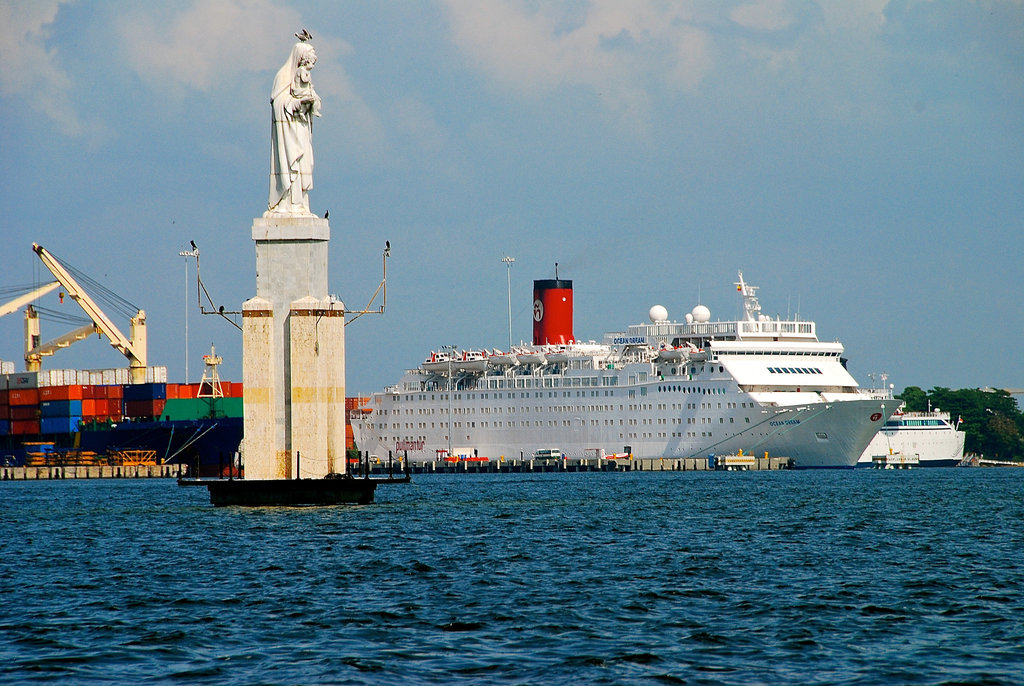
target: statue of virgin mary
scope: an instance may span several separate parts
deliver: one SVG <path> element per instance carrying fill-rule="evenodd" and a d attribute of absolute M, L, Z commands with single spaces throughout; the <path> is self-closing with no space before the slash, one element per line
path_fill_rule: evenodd
<path fill-rule="evenodd" d="M 279 70 L 274 81 L 271 94 L 272 116 L 272 148 L 270 186 L 267 215 L 277 214 L 311 216 L 308 193 L 313 186 L 312 116 L 320 116 L 321 102 L 312 85 L 310 72 L 316 62 L 316 54 L 312 44 L 301 40 L 293 46 L 287 62 Z"/>

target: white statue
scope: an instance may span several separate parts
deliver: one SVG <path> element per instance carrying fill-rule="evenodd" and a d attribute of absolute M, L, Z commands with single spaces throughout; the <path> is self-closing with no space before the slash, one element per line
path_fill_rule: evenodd
<path fill-rule="evenodd" d="M 310 72 L 316 62 L 316 52 L 308 41 L 311 36 L 303 29 L 287 61 L 278 72 L 274 80 L 271 97 L 272 113 L 272 149 L 270 187 L 267 216 L 275 214 L 313 216 L 309 207 L 308 192 L 313 186 L 312 116 L 320 116 L 321 100 L 313 88 Z"/>

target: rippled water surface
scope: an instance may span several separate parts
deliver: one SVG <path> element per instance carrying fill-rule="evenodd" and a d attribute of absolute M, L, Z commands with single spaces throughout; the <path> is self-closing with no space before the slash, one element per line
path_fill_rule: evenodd
<path fill-rule="evenodd" d="M 374 505 L 359 507 L 234 509 L 210 507 L 205 488 L 182 488 L 167 480 L 0 482 L 0 682 L 141 683 L 679 683 L 702 684 L 797 683 L 1020 684 L 1024 677 L 1024 470 L 947 469 L 898 472 L 645 473 L 421 476 L 411 485 L 381 486 Z"/>

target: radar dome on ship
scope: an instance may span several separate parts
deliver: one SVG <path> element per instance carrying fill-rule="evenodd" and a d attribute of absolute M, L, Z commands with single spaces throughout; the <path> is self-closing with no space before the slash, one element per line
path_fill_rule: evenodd
<path fill-rule="evenodd" d="M 652 323 L 662 323 L 668 321 L 668 313 L 666 308 L 661 305 L 655 305 L 650 308 L 649 313 L 649 318 Z"/>
<path fill-rule="evenodd" d="M 710 321 L 711 314 L 709 308 L 703 305 L 698 305 L 693 308 L 692 313 L 691 312 L 694 322 L 703 323 Z"/>

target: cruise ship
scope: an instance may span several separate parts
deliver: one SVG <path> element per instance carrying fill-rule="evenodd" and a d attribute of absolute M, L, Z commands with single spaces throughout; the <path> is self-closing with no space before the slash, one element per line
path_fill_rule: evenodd
<path fill-rule="evenodd" d="M 741 271 L 735 285 L 744 305 L 741 320 L 712 322 L 709 308 L 699 304 L 681 321 L 670 321 L 665 306 L 650 307 L 649 322 L 631 325 L 624 331 L 605 334 L 601 342 L 577 340 L 573 334 L 572 280 L 554 278 L 534 281 L 532 344 L 507 350 L 460 350 L 453 348 L 431 352 L 421 364 L 407 371 L 397 384 L 374 394 L 351 418 L 356 447 L 378 457 L 405 456 L 414 463 L 446 459 L 530 459 L 539 454 L 578 458 L 623 454 L 636 458 L 692 458 L 740 454 L 790 458 L 796 468 L 853 468 L 872 439 L 900 404 L 889 395 L 860 388 L 845 366 L 842 343 L 818 340 L 815 322 L 767 317 L 761 313 L 755 287 L 745 282 Z"/>
<path fill-rule="evenodd" d="M 966 432 L 959 430 L 959 422 L 954 423 L 949 413 L 936 409 L 925 412 L 904 412 L 900 409 L 888 419 L 868 446 L 858 462 L 857 467 L 875 467 L 877 459 L 898 456 L 909 459 L 917 467 L 950 467 L 959 465 L 963 459 Z"/>

